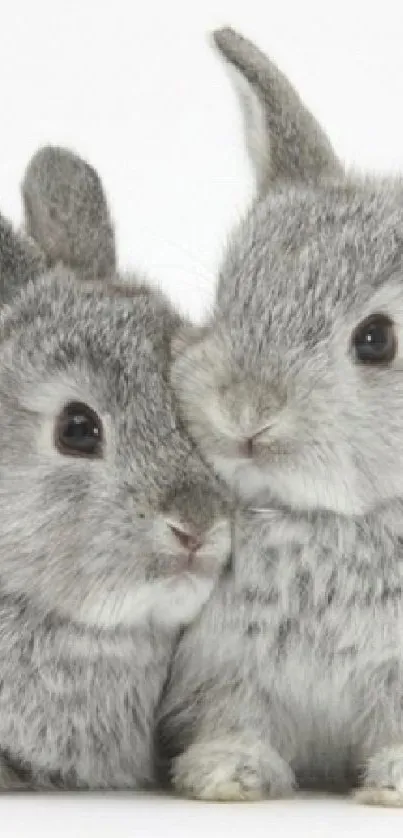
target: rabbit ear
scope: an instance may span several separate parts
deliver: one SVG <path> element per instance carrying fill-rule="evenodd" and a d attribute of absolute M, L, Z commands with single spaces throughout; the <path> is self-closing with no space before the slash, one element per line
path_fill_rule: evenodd
<path fill-rule="evenodd" d="M 60 262 L 74 269 L 81 278 L 88 280 L 110 278 L 116 271 L 115 235 L 104 190 L 98 174 L 89 164 L 66 148 L 47 146 L 38 150 L 28 164 L 21 188 L 27 233 L 34 239 L 46 255 L 48 267 Z"/>
<path fill-rule="evenodd" d="M 218 51 L 228 63 L 241 102 L 244 118 L 247 147 L 255 169 L 259 193 L 264 193 L 272 182 L 278 179 L 316 181 L 325 176 L 339 176 L 343 174 L 343 169 L 334 152 L 329 140 L 311 113 L 305 108 L 293 87 L 272 61 L 263 54 L 257 47 L 230 28 L 224 28 L 214 32 L 213 37 Z"/>
<path fill-rule="evenodd" d="M 46 270 L 46 260 L 36 243 L 23 234 L 15 232 L 10 222 L 0 214 L 0 304 L 10 303 L 14 295 L 20 288 L 36 278 L 39 274 Z"/>

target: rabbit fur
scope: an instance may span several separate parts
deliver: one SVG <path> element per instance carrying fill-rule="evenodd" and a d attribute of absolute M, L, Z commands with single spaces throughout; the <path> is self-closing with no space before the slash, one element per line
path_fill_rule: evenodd
<path fill-rule="evenodd" d="M 279 69 L 251 43 L 229 28 L 215 32 L 215 44 L 235 80 L 245 116 L 247 146 L 256 171 L 257 193 L 250 210 L 232 235 L 219 277 L 214 313 L 203 329 L 190 332 L 178 349 L 171 375 L 183 418 L 204 456 L 251 508 L 239 514 L 234 537 L 233 574 L 222 581 L 193 625 L 185 633 L 176 652 L 159 717 L 160 736 L 174 787 L 183 794 L 203 799 L 250 799 L 290 795 L 296 788 L 344 790 L 358 787 L 357 796 L 362 802 L 403 806 L 403 182 L 398 178 L 365 177 L 346 172 L 324 133 Z M 357 353 L 357 337 L 362 333 L 360 352 L 381 338 L 364 324 L 383 323 L 394 354 L 383 363 L 363 363 Z"/>
<path fill-rule="evenodd" d="M 0 313 L 0 426 L 2 438 L 0 461 L 0 788 L 137 789 L 155 783 L 154 716 L 178 635 L 202 606 L 230 555 L 228 492 L 204 462 L 178 416 L 168 374 L 171 338 L 182 322 L 165 298 L 134 277 L 131 288 L 115 278 L 116 259 L 113 228 L 102 185 L 93 168 L 66 150 L 49 148 L 39 151 L 28 167 L 23 184 L 26 235 L 14 233 L 5 221 L 0 222 L 0 274 L 7 299 Z M 77 444 L 90 442 L 93 448 L 74 449 L 76 423 L 85 429 Z M 33 248 L 41 254 L 37 270 L 28 260 Z M 10 253 L 1 248 L 7 235 Z"/>
<path fill-rule="evenodd" d="M 25 216 L 26 231 L 39 245 L 46 255 L 48 268 L 60 261 L 65 263 L 84 279 L 111 279 L 116 271 L 116 256 L 115 233 L 102 183 L 96 170 L 88 163 L 68 149 L 58 146 L 44 146 L 35 153 L 28 164 L 21 187 Z"/>

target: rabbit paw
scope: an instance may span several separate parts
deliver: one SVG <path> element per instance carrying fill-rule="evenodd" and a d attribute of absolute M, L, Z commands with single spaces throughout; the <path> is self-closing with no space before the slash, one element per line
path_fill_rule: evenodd
<path fill-rule="evenodd" d="M 383 749 L 370 758 L 366 767 L 363 786 L 354 793 L 354 797 L 357 802 L 366 805 L 393 807 L 403 807 L 403 745 L 399 746 L 389 747 Z"/>
<path fill-rule="evenodd" d="M 0 757 L 0 793 L 12 791 L 23 791 L 32 790 L 28 782 L 26 781 L 4 761 L 2 757 Z"/>
<path fill-rule="evenodd" d="M 213 801 L 252 801 L 268 797 L 283 797 L 292 794 L 295 784 L 295 777 L 290 767 L 275 751 L 254 740 L 249 741 L 241 736 L 224 738 L 219 740 L 191 745 L 188 750 L 174 761 L 172 783 L 177 792 L 191 798 Z"/>

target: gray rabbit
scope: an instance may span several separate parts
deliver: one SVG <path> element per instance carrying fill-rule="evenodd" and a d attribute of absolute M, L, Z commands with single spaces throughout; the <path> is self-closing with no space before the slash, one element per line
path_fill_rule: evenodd
<path fill-rule="evenodd" d="M 257 48 L 230 29 L 215 32 L 215 42 L 236 80 L 245 111 L 248 146 L 257 169 L 258 197 L 232 238 L 219 279 L 214 316 L 201 332 L 196 330 L 180 343 L 171 375 L 187 425 L 205 457 L 250 506 L 248 515 L 239 514 L 234 537 L 234 574 L 225 579 L 178 647 L 160 714 L 161 739 L 177 791 L 203 799 L 250 799 L 291 794 L 296 788 L 353 789 L 362 802 L 403 806 L 403 182 L 398 179 L 362 178 L 345 173 L 326 137 L 282 74 Z"/>
<path fill-rule="evenodd" d="M 113 231 L 101 184 L 91 168 L 67 151 L 43 150 L 30 162 L 24 182 L 27 230 L 35 237 L 51 270 L 28 277 L 22 270 L 12 274 L 13 291 L 0 313 L 0 500 L 0 788 L 134 789 L 155 783 L 154 716 L 178 633 L 199 611 L 230 555 L 227 493 L 201 458 L 178 417 L 168 377 L 170 339 L 180 325 L 179 317 L 162 296 L 133 279 L 133 288 L 114 281 L 115 255 Z M 70 196 L 70 172 L 73 165 L 78 173 Z M 27 255 L 34 245 L 27 239 Z"/>

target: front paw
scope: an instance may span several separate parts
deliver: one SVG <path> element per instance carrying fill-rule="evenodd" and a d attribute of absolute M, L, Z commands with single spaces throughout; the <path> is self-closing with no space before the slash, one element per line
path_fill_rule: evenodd
<path fill-rule="evenodd" d="M 32 791 L 33 789 L 32 785 L 29 780 L 25 779 L 23 775 L 19 773 L 9 766 L 5 760 L 0 755 L 0 792 L 7 791 L 15 792 L 18 791 Z"/>
<path fill-rule="evenodd" d="M 369 759 L 366 768 L 362 787 L 354 793 L 354 799 L 360 804 L 390 807 L 403 807 L 403 745 L 392 747 L 385 747 Z"/>
<path fill-rule="evenodd" d="M 179 794 L 200 800 L 215 801 L 254 801 L 268 797 L 275 798 L 292 795 L 295 785 L 295 778 L 291 769 L 278 753 L 254 739 L 249 739 L 244 736 L 231 736 L 213 741 L 191 745 L 187 751 L 173 761 L 172 784 Z"/>

